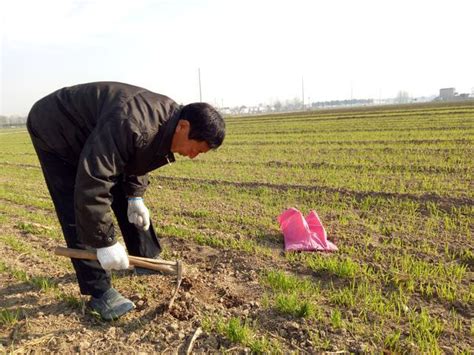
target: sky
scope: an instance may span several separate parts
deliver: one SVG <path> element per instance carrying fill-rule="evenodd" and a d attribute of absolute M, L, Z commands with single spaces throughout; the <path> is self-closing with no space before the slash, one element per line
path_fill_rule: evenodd
<path fill-rule="evenodd" d="M 470 93 L 474 88 L 474 1 L 470 0 L 287 0 L 201 0 L 0 0 L 0 115 L 26 115 L 35 101 L 61 87 L 95 81 L 118 81 L 133 84 L 166 95 L 183 104 L 200 101 L 198 68 L 201 74 L 202 100 L 218 106 L 255 105 L 302 98 L 302 79 L 304 79 L 304 97 L 306 102 L 356 98 L 362 99 L 395 97 L 399 91 L 407 91 L 411 97 L 437 95 L 442 87 L 455 87 L 457 91 Z"/>

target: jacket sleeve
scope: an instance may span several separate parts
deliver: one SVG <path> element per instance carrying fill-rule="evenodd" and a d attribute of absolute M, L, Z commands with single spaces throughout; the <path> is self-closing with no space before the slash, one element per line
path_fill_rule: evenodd
<path fill-rule="evenodd" d="M 80 157 L 76 178 L 75 195 L 75 205 L 76 227 L 79 240 L 86 245 L 98 248 L 112 245 L 116 242 L 115 238 L 111 208 L 112 199 L 111 190 L 123 172 L 127 162 L 134 154 L 138 140 L 137 130 L 133 126 L 132 120 L 118 116 L 108 119 L 97 126 L 91 134 L 85 144 Z"/>
<path fill-rule="evenodd" d="M 148 176 L 147 174 L 141 176 L 131 175 L 124 175 L 124 188 L 125 192 L 128 197 L 143 197 L 144 194 L 149 183 Z"/>

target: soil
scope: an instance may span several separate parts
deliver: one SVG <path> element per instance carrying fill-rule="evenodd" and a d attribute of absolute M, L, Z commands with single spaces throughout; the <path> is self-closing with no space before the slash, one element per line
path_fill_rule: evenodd
<path fill-rule="evenodd" d="M 261 272 L 280 263 L 282 267 L 289 267 L 283 258 L 253 256 L 230 250 L 221 250 L 199 245 L 186 240 L 165 238 L 160 239 L 166 250 L 170 250 L 173 258 L 182 260 L 185 266 L 185 274 L 172 308 L 167 309 L 176 285 L 176 277 L 157 274 L 137 276 L 131 269 L 114 273 L 114 282 L 121 293 L 135 302 L 137 308 L 116 321 L 106 322 L 97 318 L 87 307 L 88 296 L 80 296 L 75 275 L 71 268 L 64 266 L 67 259 L 53 255 L 54 248 L 60 243 L 48 237 L 24 232 L 15 227 L 15 221 L 10 221 L 3 232 L 28 242 L 33 248 L 51 253 L 51 260 L 45 260 L 31 253 L 19 253 L 0 242 L 0 258 L 9 269 L 26 271 L 29 276 L 47 276 L 58 285 L 55 291 L 42 291 L 30 283 L 14 277 L 8 272 L 0 273 L 0 303 L 3 308 L 20 310 L 19 320 L 14 325 L 0 325 L 0 352 L 27 353 L 31 351 L 50 352 L 131 352 L 184 353 L 193 334 L 206 318 L 217 316 L 226 318 L 237 317 L 257 326 L 267 338 L 274 338 L 283 346 L 282 350 L 311 352 L 313 346 L 307 331 L 309 324 L 304 320 L 296 320 L 279 315 L 261 305 L 260 301 L 265 291 L 258 281 Z M 212 352 L 228 350 L 232 353 L 248 353 L 249 349 L 231 342 L 219 333 L 204 331 L 193 344 L 193 352 Z M 82 304 L 71 304 L 57 296 L 62 292 L 82 300 Z M 337 337 L 331 343 L 337 347 Z"/>

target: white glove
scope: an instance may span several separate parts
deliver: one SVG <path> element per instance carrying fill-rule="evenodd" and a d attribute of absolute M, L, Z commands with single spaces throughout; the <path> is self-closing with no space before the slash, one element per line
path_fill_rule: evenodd
<path fill-rule="evenodd" d="M 150 217 L 148 208 L 144 205 L 143 198 L 139 197 L 133 197 L 128 199 L 128 209 L 127 214 L 129 222 L 135 224 L 139 228 L 145 231 L 149 229 L 150 223 Z"/>
<path fill-rule="evenodd" d="M 123 245 L 118 242 L 111 246 L 97 249 L 97 258 L 103 269 L 108 271 L 111 270 L 116 270 L 127 269 L 129 266 L 129 260 L 127 254 Z"/>

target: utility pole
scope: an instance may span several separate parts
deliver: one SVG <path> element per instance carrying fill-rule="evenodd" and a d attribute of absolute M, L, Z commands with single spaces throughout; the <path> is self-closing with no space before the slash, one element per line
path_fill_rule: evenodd
<path fill-rule="evenodd" d="M 198 68 L 198 72 L 199 86 L 199 94 L 200 102 L 202 102 L 202 96 L 201 83 L 201 79 L 200 68 Z"/>
<path fill-rule="evenodd" d="M 302 108 L 304 112 L 305 107 L 304 92 L 304 76 L 302 76 Z"/>
<path fill-rule="evenodd" d="M 353 101 L 353 83 L 351 80 L 350 95 L 350 106 L 354 105 L 353 104 L 352 99 Z"/>

